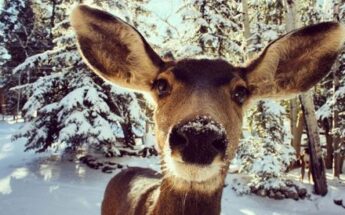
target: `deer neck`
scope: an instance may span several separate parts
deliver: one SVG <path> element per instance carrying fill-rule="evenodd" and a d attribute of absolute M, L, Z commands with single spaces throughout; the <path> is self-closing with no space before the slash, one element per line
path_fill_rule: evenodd
<path fill-rule="evenodd" d="M 177 190 L 172 186 L 174 182 L 169 181 L 169 179 L 163 179 L 161 185 L 157 189 L 157 199 L 154 205 L 152 210 L 152 214 L 157 215 L 165 214 L 166 215 L 181 214 L 216 215 L 220 215 L 221 205 L 222 187 L 211 192 L 207 193 L 202 192 L 193 188 L 193 185 L 189 188 L 184 190 Z"/>

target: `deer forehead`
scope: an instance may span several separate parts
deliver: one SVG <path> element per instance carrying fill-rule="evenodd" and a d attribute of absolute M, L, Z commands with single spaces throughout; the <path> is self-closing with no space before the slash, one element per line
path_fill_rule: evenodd
<path fill-rule="evenodd" d="M 219 86 L 224 85 L 230 82 L 235 76 L 234 71 L 234 67 L 229 64 L 225 61 L 221 60 L 217 60 L 201 59 L 200 60 L 194 59 L 187 60 L 182 60 L 174 67 L 172 71 L 176 79 L 188 85 L 200 85 Z"/>
<path fill-rule="evenodd" d="M 172 67 L 168 69 L 173 75 L 173 80 L 181 83 L 185 87 L 192 88 L 196 88 L 200 87 L 200 89 L 205 90 L 208 88 L 214 88 L 223 86 L 231 84 L 235 80 L 241 80 L 239 69 L 233 66 L 227 62 L 223 60 L 217 59 L 185 59 L 180 61 L 179 61 Z"/>

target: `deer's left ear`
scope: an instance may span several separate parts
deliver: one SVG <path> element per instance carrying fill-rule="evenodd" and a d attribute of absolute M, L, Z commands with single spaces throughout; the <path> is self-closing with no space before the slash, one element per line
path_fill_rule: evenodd
<path fill-rule="evenodd" d="M 342 46 L 345 39 L 345 28 L 340 24 L 332 22 L 327 22 L 306 27 L 296 31 L 287 34 L 268 45 L 258 58 L 251 62 L 244 70 L 244 75 L 249 89 L 254 98 L 265 98 L 280 97 L 300 93 L 308 90 L 328 74 Z"/>
<path fill-rule="evenodd" d="M 114 83 L 131 89 L 147 91 L 151 89 L 151 84 L 160 71 L 165 65 L 164 61 L 156 54 L 143 37 L 136 29 L 123 21 L 119 18 L 108 13 L 85 5 L 80 5 L 74 9 L 71 15 L 71 23 L 77 35 L 79 49 L 85 61 L 91 69 L 101 77 Z"/>

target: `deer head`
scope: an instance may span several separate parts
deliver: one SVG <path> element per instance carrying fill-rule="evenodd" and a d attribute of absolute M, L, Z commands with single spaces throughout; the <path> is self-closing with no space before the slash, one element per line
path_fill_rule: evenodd
<path fill-rule="evenodd" d="M 156 104 L 155 112 L 156 134 L 162 165 L 162 172 L 166 179 L 172 183 L 175 189 L 182 190 L 192 188 L 201 192 L 210 192 L 222 188 L 228 167 L 238 145 L 241 132 L 243 113 L 253 99 L 286 97 L 307 91 L 328 73 L 344 41 L 344 28 L 336 23 L 329 22 L 311 26 L 286 34 L 268 45 L 260 55 L 245 66 L 234 66 L 224 60 L 198 59 L 184 59 L 176 61 L 164 61 L 154 51 L 140 33 L 134 28 L 120 19 L 103 11 L 82 5 L 76 8 L 72 15 L 72 25 L 76 31 L 80 51 L 85 61 L 92 70 L 106 80 L 118 85 L 138 91 L 150 93 Z"/>

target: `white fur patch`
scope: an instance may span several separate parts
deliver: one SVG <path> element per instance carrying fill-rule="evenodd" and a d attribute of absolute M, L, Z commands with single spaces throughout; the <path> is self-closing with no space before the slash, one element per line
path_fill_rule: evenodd
<path fill-rule="evenodd" d="M 192 164 L 188 164 L 182 161 L 179 161 L 170 156 L 165 155 L 164 159 L 168 170 L 171 171 L 171 174 L 182 179 L 193 182 L 193 181 L 197 182 L 201 182 L 206 181 L 219 174 L 222 167 L 218 164 L 213 164 L 205 166 L 194 165 Z"/>
<path fill-rule="evenodd" d="M 193 190 L 198 191 L 204 193 L 211 193 L 215 191 L 220 188 L 223 184 L 223 177 L 221 173 L 222 169 L 222 163 L 216 159 L 212 164 L 205 166 L 196 165 L 184 163 L 185 162 L 173 158 L 171 155 L 171 151 L 169 147 L 165 147 L 163 157 L 165 164 L 164 168 L 166 176 L 173 184 L 173 188 L 180 191 Z"/>

